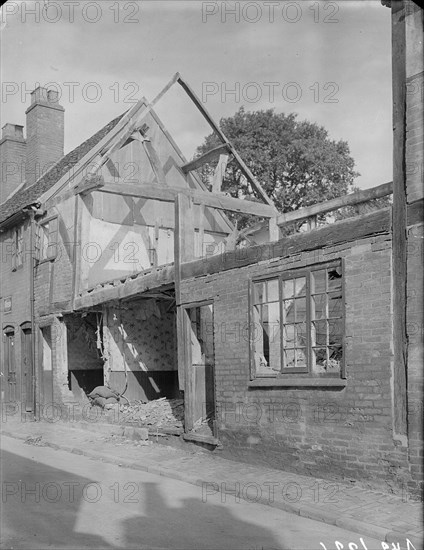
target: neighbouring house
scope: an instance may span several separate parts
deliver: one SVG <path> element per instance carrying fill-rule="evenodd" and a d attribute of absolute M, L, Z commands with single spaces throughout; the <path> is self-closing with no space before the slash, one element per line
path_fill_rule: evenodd
<path fill-rule="evenodd" d="M 279 214 L 245 163 L 178 73 L 151 104 L 143 99 L 65 157 L 63 153 L 63 111 L 52 92 L 38 88 L 27 111 L 27 141 L 20 126 L 6 124 L 1 143 L 4 201 L 0 207 L 1 268 L 2 388 L 4 400 L 21 402 L 25 411 L 39 416 L 42 407 L 53 402 L 63 406 L 86 402 L 86 393 L 103 382 L 124 393 L 130 401 L 183 396 L 185 411 L 184 439 L 219 447 L 221 454 L 330 479 L 350 479 L 396 492 L 406 489 L 416 495 L 422 483 L 423 297 L 423 59 L 422 50 L 423 10 L 407 0 L 392 3 L 394 161 L 393 182 L 286 214 Z M 221 140 L 221 146 L 190 162 L 185 159 L 153 108 L 170 86 L 179 83 Z M 221 192 L 222 173 L 230 154 L 234 157 L 262 202 L 230 198 Z M 316 225 L 318 216 L 393 193 L 392 206 L 326 225 Z M 239 235 L 226 216 L 227 211 L 246 213 L 267 221 Z M 219 158 L 210 192 L 197 176 L 196 169 L 210 159 Z M 281 238 L 280 230 L 290 224 L 308 222 L 307 230 Z"/>

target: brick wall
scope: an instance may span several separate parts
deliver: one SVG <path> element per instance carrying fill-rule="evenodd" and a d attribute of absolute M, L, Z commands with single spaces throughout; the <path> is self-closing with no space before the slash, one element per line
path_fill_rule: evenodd
<path fill-rule="evenodd" d="M 214 299 L 216 398 L 219 436 L 224 444 L 224 453 L 279 468 L 328 478 L 359 480 L 369 486 L 380 486 L 387 490 L 399 491 L 403 485 L 411 481 L 407 459 L 407 448 L 395 444 L 392 438 L 392 407 L 393 401 L 391 385 L 393 355 L 392 344 L 391 293 L 391 244 L 389 235 L 382 235 L 335 247 L 327 247 L 283 259 L 277 259 L 182 282 L 182 303 Z M 265 274 L 271 270 L 294 269 L 336 258 L 345 258 L 346 346 L 345 352 L 347 384 L 345 388 L 249 388 L 249 346 L 246 327 L 248 323 L 248 278 Z"/>
<path fill-rule="evenodd" d="M 424 240 L 423 223 L 422 217 L 416 224 L 408 220 L 407 235 L 407 284 L 406 329 L 408 344 L 407 348 L 408 420 L 409 458 L 412 477 L 415 483 L 423 483 L 423 399 L 424 387 L 423 366 L 424 358 L 423 349 L 424 323 L 423 292 L 424 284 L 423 271 L 424 263 L 423 244 Z M 407 200 L 409 204 L 422 200 L 424 195 L 423 168 L 423 142 L 424 130 L 423 126 L 424 116 L 423 112 L 424 92 L 424 65 L 422 36 L 423 32 L 423 10 L 416 4 L 410 1 L 407 5 L 406 20 L 406 135 L 405 153 Z"/>
<path fill-rule="evenodd" d="M 25 398 L 25 389 L 21 372 L 21 330 L 20 326 L 24 323 L 31 321 L 29 285 L 30 278 L 29 267 L 30 250 L 29 221 L 23 223 L 23 264 L 13 271 L 13 240 L 14 230 L 11 229 L 0 234 L 0 294 L 1 302 L 0 306 L 1 340 L 1 351 L 0 355 L 1 371 L 6 373 L 6 368 L 4 354 L 4 328 L 14 326 L 15 338 L 15 359 L 17 382 L 17 400 L 23 402 Z M 12 296 L 12 310 L 8 313 L 4 311 L 4 298 Z M 8 398 L 5 377 L 1 377 L 2 383 L 2 390 L 6 399 Z"/>
<path fill-rule="evenodd" d="M 63 107 L 59 105 L 57 92 L 49 91 L 44 88 L 39 87 L 31 93 L 31 106 L 26 110 L 27 146 L 26 179 L 27 185 L 31 185 L 45 172 L 53 166 L 64 154 L 64 111 Z"/>
<path fill-rule="evenodd" d="M 9 195 L 24 181 L 25 177 L 26 149 L 26 143 L 24 139 L 22 126 L 13 124 L 7 124 L 3 127 L 2 138 L 0 142 L 0 167 L 1 171 L 0 182 L 0 203 L 4 202 Z"/>

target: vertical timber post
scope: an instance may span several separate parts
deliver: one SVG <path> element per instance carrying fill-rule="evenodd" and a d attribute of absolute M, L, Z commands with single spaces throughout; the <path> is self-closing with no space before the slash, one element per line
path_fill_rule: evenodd
<path fill-rule="evenodd" d="M 393 295 L 393 342 L 394 352 L 393 375 L 393 421 L 394 435 L 405 436 L 407 432 L 407 421 L 406 417 L 407 405 L 406 367 L 407 363 L 406 308 L 407 249 L 406 228 L 407 222 L 406 215 L 407 211 L 405 157 L 406 133 L 405 123 L 406 113 L 406 58 L 405 1 L 391 2 L 392 18 L 392 77 L 393 99 L 393 186 L 392 245 Z"/>
<path fill-rule="evenodd" d="M 179 389 L 184 391 L 185 420 L 184 427 L 186 432 L 192 429 L 193 418 L 192 409 L 192 380 L 190 355 L 189 326 L 187 318 L 187 314 L 181 303 L 181 267 L 183 263 L 191 260 L 195 258 L 194 225 L 194 209 L 193 202 L 191 198 L 182 194 L 178 194 L 175 200 L 174 264 L 175 270 L 175 288 L 177 315 L 177 351 L 178 371 Z"/>

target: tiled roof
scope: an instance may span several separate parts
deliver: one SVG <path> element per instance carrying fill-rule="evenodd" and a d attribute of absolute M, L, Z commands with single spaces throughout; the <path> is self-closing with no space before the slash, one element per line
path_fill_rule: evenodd
<path fill-rule="evenodd" d="M 0 224 L 4 221 L 27 206 L 36 202 L 39 197 L 48 190 L 63 176 L 74 166 L 98 143 L 115 127 L 123 115 L 120 115 L 105 126 L 95 134 L 59 160 L 55 165 L 30 187 L 20 189 L 0 206 Z"/>

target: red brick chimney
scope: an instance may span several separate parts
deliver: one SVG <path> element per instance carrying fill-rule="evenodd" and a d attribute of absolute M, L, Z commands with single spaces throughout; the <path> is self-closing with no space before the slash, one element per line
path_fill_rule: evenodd
<path fill-rule="evenodd" d="M 58 92 L 38 87 L 31 94 L 31 105 L 26 111 L 27 154 L 26 169 L 26 187 L 37 181 L 41 175 L 50 169 L 64 154 L 64 109 L 58 102 Z"/>
<path fill-rule="evenodd" d="M 4 202 L 9 195 L 18 188 L 25 178 L 26 150 L 26 143 L 23 133 L 23 126 L 8 123 L 3 126 L 0 142 L 0 166 L 1 170 L 0 179 L 0 203 Z"/>

